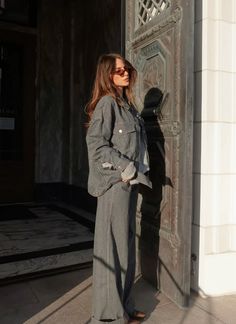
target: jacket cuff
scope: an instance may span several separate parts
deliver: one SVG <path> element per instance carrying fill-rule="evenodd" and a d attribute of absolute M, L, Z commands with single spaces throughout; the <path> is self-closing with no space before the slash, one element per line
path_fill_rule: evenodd
<path fill-rule="evenodd" d="M 122 180 L 128 181 L 127 180 L 133 179 L 136 173 L 136 166 L 135 168 L 134 163 L 132 160 L 121 174 Z"/>
<path fill-rule="evenodd" d="M 124 171 L 131 161 L 127 159 L 120 159 L 120 160 L 117 166 L 116 165 L 116 170 L 117 168 L 120 172 Z"/>

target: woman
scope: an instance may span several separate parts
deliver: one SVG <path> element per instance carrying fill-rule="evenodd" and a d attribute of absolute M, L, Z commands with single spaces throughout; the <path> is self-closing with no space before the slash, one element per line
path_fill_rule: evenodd
<path fill-rule="evenodd" d="M 86 138 L 88 150 L 89 164 L 88 193 L 98 198 L 97 205 L 94 245 L 93 274 L 93 307 L 91 323 L 124 323 L 127 318 L 129 323 L 138 324 L 146 316 L 143 312 L 135 310 L 131 294 L 135 273 L 135 225 L 138 188 L 138 183 L 141 182 L 151 187 L 150 181 L 145 174 L 149 169 L 146 142 L 146 136 L 142 119 L 134 107 L 134 102 L 132 90 L 136 77 L 136 71 L 130 63 L 118 54 L 108 54 L 100 57 L 98 64 L 92 96 L 87 108 L 89 119 L 89 125 Z"/>

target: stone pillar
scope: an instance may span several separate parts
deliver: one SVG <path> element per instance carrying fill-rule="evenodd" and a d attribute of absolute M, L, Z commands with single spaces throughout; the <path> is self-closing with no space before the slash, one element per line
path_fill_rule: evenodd
<path fill-rule="evenodd" d="M 195 105 L 194 128 L 194 193 L 192 253 L 197 257 L 192 263 L 192 287 L 204 294 L 213 296 L 232 293 L 236 292 L 236 202 L 236 146 L 235 142 L 236 134 L 236 45 L 236 5 L 234 0 L 206 0 L 200 1 L 196 0 L 195 34 Z"/>

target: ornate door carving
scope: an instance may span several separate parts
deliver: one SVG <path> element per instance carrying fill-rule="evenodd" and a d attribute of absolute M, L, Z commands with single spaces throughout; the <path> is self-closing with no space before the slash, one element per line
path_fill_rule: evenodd
<path fill-rule="evenodd" d="M 193 50 L 194 2 L 186 0 L 127 0 L 126 5 L 126 56 L 134 65 L 139 73 L 136 90 L 137 105 L 145 120 L 148 139 L 151 168 L 150 175 L 153 182 L 153 191 L 143 189 L 139 202 L 138 220 L 140 235 L 139 245 L 140 249 L 140 270 L 144 277 L 160 288 L 163 292 L 180 306 L 187 306 L 190 289 L 190 260 L 191 228 L 192 194 L 192 132 L 193 78 Z"/>

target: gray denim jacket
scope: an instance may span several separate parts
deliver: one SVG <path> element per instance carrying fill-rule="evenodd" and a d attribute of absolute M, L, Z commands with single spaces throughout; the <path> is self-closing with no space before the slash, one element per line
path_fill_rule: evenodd
<path fill-rule="evenodd" d="M 114 184 L 121 181 L 121 173 L 128 165 L 132 160 L 138 169 L 139 149 L 139 139 L 141 130 L 146 142 L 146 135 L 144 127 L 140 127 L 140 123 L 144 123 L 142 119 L 138 114 L 138 118 L 134 118 L 131 112 L 128 103 L 124 102 L 124 106 L 120 107 L 114 99 L 110 96 L 104 96 L 98 102 L 95 109 L 87 132 L 86 139 L 88 151 L 89 170 L 88 185 L 88 191 L 91 195 L 96 197 L 100 196 L 110 188 Z M 143 174 L 142 179 L 146 176 Z M 147 182 L 149 181 L 147 177 Z"/>

